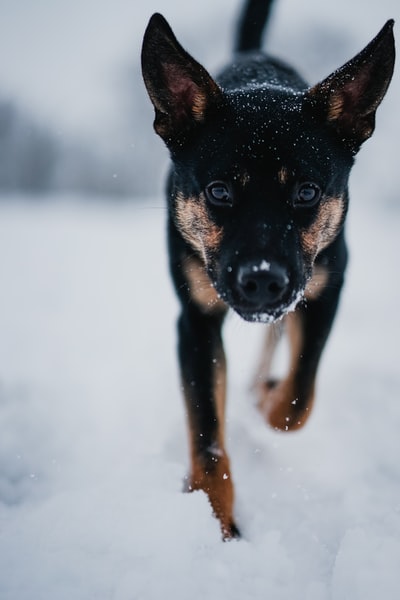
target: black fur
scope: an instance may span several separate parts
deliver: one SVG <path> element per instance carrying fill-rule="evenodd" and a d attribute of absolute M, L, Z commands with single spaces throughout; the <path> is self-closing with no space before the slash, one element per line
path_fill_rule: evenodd
<path fill-rule="evenodd" d="M 269 20 L 273 3 L 273 0 L 266 0 L 262 2 L 258 0 L 250 0 L 245 3 L 243 13 L 240 20 L 241 25 L 238 30 L 237 40 L 235 48 L 237 52 L 245 52 L 251 50 L 260 50 L 262 43 L 262 37 L 265 26 Z"/>
<path fill-rule="evenodd" d="M 355 156 L 362 143 L 372 134 L 375 124 L 375 112 L 389 85 L 394 63 L 393 21 L 388 21 L 376 38 L 356 58 L 312 88 L 289 66 L 260 52 L 259 45 L 272 2 L 248 1 L 239 30 L 235 60 L 215 80 L 179 44 L 163 16 L 153 15 L 145 34 L 142 54 L 143 76 L 155 110 L 155 128 L 169 149 L 172 162 L 168 188 L 170 270 L 182 306 L 179 321 L 179 357 L 190 432 L 191 468 L 187 488 L 204 490 L 209 496 L 214 512 L 220 521 L 224 539 L 239 535 L 233 516 L 233 488 L 224 443 L 223 418 L 225 363 L 221 330 L 226 310 L 231 308 L 248 321 L 273 322 L 285 318 L 292 338 L 292 357 L 287 378 L 280 382 L 263 381 L 260 387 L 260 409 L 272 426 L 285 430 L 300 428 L 311 410 L 318 363 L 336 313 L 347 260 L 343 227 L 348 205 L 348 179 Z"/>

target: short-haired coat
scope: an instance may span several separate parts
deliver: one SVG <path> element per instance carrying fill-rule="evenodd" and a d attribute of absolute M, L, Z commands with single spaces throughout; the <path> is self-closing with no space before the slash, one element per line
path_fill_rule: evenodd
<path fill-rule="evenodd" d="M 231 308 L 247 321 L 266 323 L 283 321 L 292 344 L 287 376 L 278 382 L 265 377 L 259 385 L 259 408 L 272 427 L 287 431 L 303 426 L 313 405 L 317 367 L 336 313 L 347 260 L 344 225 L 348 204 L 348 180 L 355 156 L 363 142 L 373 134 L 376 110 L 387 90 L 394 67 L 393 21 L 388 21 L 375 38 L 359 54 L 321 82 L 309 87 L 293 68 L 261 52 L 261 37 L 273 2 L 264 0 L 248 0 L 241 18 L 235 60 L 215 79 L 180 46 L 166 20 L 157 13 L 151 18 L 143 40 L 142 63 L 144 81 L 155 110 L 155 130 L 170 150 L 171 166 L 167 189 L 170 271 L 182 307 L 178 323 L 178 354 L 188 420 L 191 464 L 186 489 L 205 491 L 221 527 L 224 540 L 240 535 L 233 516 L 234 489 L 224 441 L 225 361 L 221 330 L 227 310 Z"/>

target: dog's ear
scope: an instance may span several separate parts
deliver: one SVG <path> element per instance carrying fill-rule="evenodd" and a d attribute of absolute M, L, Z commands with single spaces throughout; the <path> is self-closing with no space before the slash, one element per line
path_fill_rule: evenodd
<path fill-rule="evenodd" d="M 167 22 L 162 15 L 156 13 L 151 17 L 144 36 L 142 51 L 142 73 L 147 90 L 155 109 L 154 129 L 167 143 L 172 141 L 203 121 L 207 112 L 222 96 L 221 90 L 205 69 L 190 56 L 180 45 Z"/>
<path fill-rule="evenodd" d="M 375 38 L 356 56 L 326 79 L 309 90 L 306 95 L 306 104 L 311 104 L 313 112 L 317 111 L 318 118 L 328 121 L 336 130 L 342 140 L 346 142 L 353 152 L 357 151 L 362 143 L 372 135 L 375 125 L 375 113 L 387 90 L 393 73 L 395 54 L 393 31 L 394 20 L 389 20 Z"/>

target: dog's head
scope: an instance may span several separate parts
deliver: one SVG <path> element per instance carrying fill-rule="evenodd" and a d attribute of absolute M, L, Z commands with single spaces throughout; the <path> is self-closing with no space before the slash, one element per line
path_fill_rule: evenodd
<path fill-rule="evenodd" d="M 258 81 L 224 91 L 180 45 L 162 15 L 153 15 L 145 34 L 142 55 L 144 81 L 155 109 L 154 127 L 169 149 L 173 163 L 171 200 L 171 213 L 181 234 L 201 259 L 209 277 L 222 299 L 247 320 L 269 321 L 278 318 L 295 306 L 303 294 L 317 256 L 335 240 L 342 227 L 348 204 L 347 181 L 354 157 L 361 145 L 373 133 L 376 110 L 386 91 L 392 75 L 394 62 L 393 22 L 389 21 L 374 40 L 350 62 L 314 87 L 301 89 L 266 85 Z"/>

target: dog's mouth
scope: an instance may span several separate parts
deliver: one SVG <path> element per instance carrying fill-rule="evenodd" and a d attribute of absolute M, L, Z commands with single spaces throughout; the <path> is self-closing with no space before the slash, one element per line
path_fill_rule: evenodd
<path fill-rule="evenodd" d="M 243 319 L 248 322 L 256 323 L 271 324 L 282 319 L 288 314 L 295 311 L 300 302 L 304 299 L 304 290 L 301 290 L 294 293 L 288 301 L 277 306 L 271 307 L 260 307 L 256 309 L 246 306 L 235 304 L 230 304 L 231 308 Z"/>

